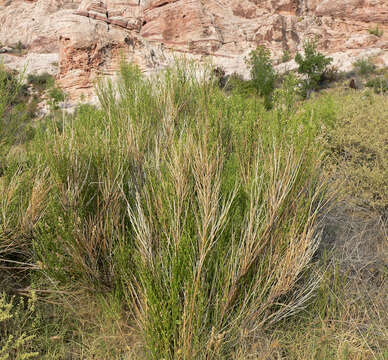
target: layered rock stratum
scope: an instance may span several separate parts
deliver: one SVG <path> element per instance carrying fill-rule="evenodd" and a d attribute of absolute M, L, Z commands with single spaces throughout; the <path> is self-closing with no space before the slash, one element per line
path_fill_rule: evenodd
<path fill-rule="evenodd" d="M 228 73 L 237 72 L 245 76 L 249 75 L 244 60 L 248 53 L 259 45 L 265 45 L 271 49 L 275 62 L 286 50 L 292 54 L 301 49 L 305 38 L 318 38 L 319 50 L 334 57 L 334 64 L 343 70 L 350 70 L 356 58 L 372 56 L 377 63 L 388 67 L 388 0 L 109 0 L 101 1 L 79 0 L 0 0 L 0 41 L 3 47 L 18 43 L 27 47 L 23 54 L 0 54 L 0 60 L 10 67 L 21 69 L 27 67 L 27 72 L 49 71 L 57 76 L 59 84 L 75 98 L 81 94 L 91 95 L 95 80 L 102 75 L 113 75 L 117 70 L 122 59 L 135 63 L 146 73 L 162 68 L 181 55 L 222 66 Z M 376 35 L 368 31 L 377 27 L 380 33 Z M 290 63 L 278 65 L 283 68 L 294 66 Z"/>

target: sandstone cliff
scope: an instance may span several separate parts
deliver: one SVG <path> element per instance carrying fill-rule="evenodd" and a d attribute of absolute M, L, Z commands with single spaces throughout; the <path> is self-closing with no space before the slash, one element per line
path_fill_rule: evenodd
<path fill-rule="evenodd" d="M 320 49 L 334 57 L 336 65 L 345 70 L 350 69 L 352 63 L 357 57 L 374 56 L 376 61 L 388 67 L 388 0 L 158 0 L 109 0 L 101 1 L 77 0 L 0 0 L 0 42 L 4 45 L 20 42 L 27 47 L 24 55 L 1 54 L 3 61 L 10 66 L 22 68 L 28 62 L 31 71 L 41 71 L 45 69 L 56 73 L 59 83 L 74 96 L 91 93 L 93 82 L 100 74 L 113 75 L 122 58 L 138 64 L 143 71 L 150 71 L 165 66 L 178 54 L 186 54 L 190 57 L 207 61 L 223 66 L 228 73 L 236 71 L 248 75 L 243 58 L 260 43 L 269 46 L 276 60 L 286 50 L 293 54 L 300 49 L 305 38 L 318 36 Z M 368 30 L 377 27 L 384 33 L 379 36 L 371 34 Z"/>

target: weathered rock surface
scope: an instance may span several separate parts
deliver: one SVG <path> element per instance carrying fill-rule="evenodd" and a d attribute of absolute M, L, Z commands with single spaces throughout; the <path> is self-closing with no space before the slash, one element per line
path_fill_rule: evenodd
<path fill-rule="evenodd" d="M 349 70 L 356 58 L 374 55 L 378 64 L 388 66 L 388 0 L 179 0 L 109 0 L 101 1 L 79 0 L 0 0 L 0 42 L 6 46 L 21 41 L 31 53 L 59 55 L 57 76 L 59 83 L 74 96 L 91 93 L 93 82 L 99 75 L 112 75 L 117 69 L 122 58 L 138 64 L 143 71 L 150 71 L 165 66 L 178 54 L 185 54 L 192 58 L 209 61 L 224 67 L 227 73 L 236 71 L 247 76 L 244 57 L 259 44 L 267 45 L 272 51 L 274 58 L 280 58 L 285 49 L 293 54 L 301 49 L 304 39 L 317 36 L 321 51 L 330 54 L 341 69 Z M 381 36 L 370 34 L 368 30 L 377 27 L 383 32 Z M 287 63 L 278 67 L 293 66 Z"/>

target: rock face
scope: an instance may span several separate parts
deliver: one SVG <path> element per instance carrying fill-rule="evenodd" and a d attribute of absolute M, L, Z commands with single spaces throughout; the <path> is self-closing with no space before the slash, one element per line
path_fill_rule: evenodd
<path fill-rule="evenodd" d="M 191 58 L 212 62 L 225 68 L 227 74 L 235 71 L 247 76 L 244 57 L 258 45 L 267 45 L 276 60 L 287 50 L 292 54 L 301 49 L 304 39 L 317 36 L 321 52 L 333 55 L 336 65 L 347 71 L 357 57 L 375 56 L 378 63 L 388 66 L 388 0 L 161 0 L 109 0 L 101 1 L 79 0 L 0 0 L 0 42 L 4 45 L 20 42 L 24 44 L 29 52 L 36 54 L 51 54 L 58 56 L 57 78 L 60 84 L 74 96 L 91 93 L 94 81 L 99 75 L 114 75 L 122 58 L 137 64 L 144 71 L 151 71 L 167 65 L 178 54 L 184 54 Z M 383 34 L 375 35 L 368 31 L 377 27 Z M 12 63 L 8 56 L 7 64 Z"/>

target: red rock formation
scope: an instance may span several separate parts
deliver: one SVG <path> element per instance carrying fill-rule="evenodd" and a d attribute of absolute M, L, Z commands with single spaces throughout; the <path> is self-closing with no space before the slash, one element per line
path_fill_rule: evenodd
<path fill-rule="evenodd" d="M 223 66 L 227 72 L 237 71 L 247 75 L 244 58 L 252 49 L 261 44 L 268 46 L 272 51 L 274 58 L 280 58 L 284 50 L 294 53 L 302 47 L 303 40 L 310 37 L 317 37 L 321 51 L 332 54 L 339 66 L 345 69 L 350 67 L 356 57 L 371 55 L 378 55 L 377 62 L 387 65 L 388 35 L 388 0 L 164 0 L 112 0 L 98 1 L 44 0 L 28 1 L 16 0 L 9 6 L 0 8 L 0 41 L 11 38 L 16 42 L 21 39 L 34 52 L 59 52 L 59 65 L 58 78 L 62 85 L 74 94 L 90 89 L 95 78 L 102 74 L 114 74 L 122 57 L 137 64 L 146 72 L 168 64 L 175 54 L 183 54 L 198 59 L 210 59 L 217 65 Z M 377 24 L 384 33 L 381 37 L 368 33 Z M 10 30 L 11 36 L 3 35 Z"/>

